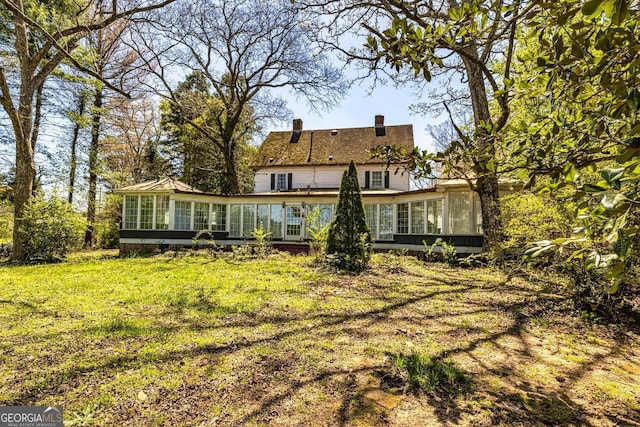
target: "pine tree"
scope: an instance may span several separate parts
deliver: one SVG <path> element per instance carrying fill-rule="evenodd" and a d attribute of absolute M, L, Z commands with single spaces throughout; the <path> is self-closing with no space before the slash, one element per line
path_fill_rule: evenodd
<path fill-rule="evenodd" d="M 365 219 L 365 215 L 355 163 L 351 161 L 349 167 L 343 174 L 340 190 L 336 216 L 330 227 L 327 242 L 327 250 L 328 258 L 341 270 L 352 272 L 361 272 L 367 267 L 371 254 L 372 243 L 370 231 Z"/>

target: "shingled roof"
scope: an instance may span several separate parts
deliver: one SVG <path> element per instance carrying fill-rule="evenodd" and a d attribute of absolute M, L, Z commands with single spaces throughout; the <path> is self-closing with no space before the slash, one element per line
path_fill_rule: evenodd
<path fill-rule="evenodd" d="M 180 181 L 172 178 L 165 178 L 157 180 L 147 181 L 118 189 L 115 193 L 138 192 L 168 192 L 202 193 L 202 191 Z"/>
<path fill-rule="evenodd" d="M 372 159 L 369 151 L 379 146 L 395 146 L 404 148 L 410 152 L 414 146 L 412 125 L 398 125 L 355 128 L 315 130 L 283 131 L 271 132 L 267 137 L 252 160 L 250 166 L 254 168 L 281 166 L 338 165 L 346 165 L 352 160 L 357 164 L 380 164 L 385 162 L 381 159 Z M 299 137 L 295 143 L 295 136 Z"/>

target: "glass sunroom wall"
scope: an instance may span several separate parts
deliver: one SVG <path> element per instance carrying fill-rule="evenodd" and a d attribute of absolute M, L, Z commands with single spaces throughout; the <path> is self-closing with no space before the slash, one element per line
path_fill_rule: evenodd
<path fill-rule="evenodd" d="M 156 196 L 155 217 L 155 229 L 162 230 L 167 230 L 169 227 L 169 219 L 170 215 L 169 204 L 170 199 L 169 196 L 161 196 Z"/>
<path fill-rule="evenodd" d="M 426 200 L 427 222 L 427 234 L 442 234 L 442 222 L 443 214 L 442 216 L 443 207 L 442 200 Z"/>
<path fill-rule="evenodd" d="M 471 222 L 471 214 L 470 191 L 463 191 L 461 192 L 451 192 L 449 195 L 449 234 L 470 234 Z"/>
<path fill-rule="evenodd" d="M 124 229 L 138 229 L 138 196 L 134 196 L 126 195 L 125 198 L 124 221 L 123 220 Z"/>
<path fill-rule="evenodd" d="M 279 239 L 283 238 L 282 231 L 283 209 L 281 205 L 272 204 L 270 207 L 269 230 L 271 233 L 271 237 Z"/>
<path fill-rule="evenodd" d="M 379 204 L 379 240 L 393 240 L 393 204 Z"/>

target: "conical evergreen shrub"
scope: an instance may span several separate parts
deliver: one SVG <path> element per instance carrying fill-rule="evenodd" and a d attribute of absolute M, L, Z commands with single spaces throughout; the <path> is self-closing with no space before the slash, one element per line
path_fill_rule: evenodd
<path fill-rule="evenodd" d="M 371 256 L 372 244 L 370 230 L 366 222 L 359 183 L 355 165 L 352 160 L 349 167 L 343 174 L 340 190 L 336 216 L 329 229 L 327 244 L 327 260 L 341 270 L 352 272 L 360 272 L 366 269 Z"/>

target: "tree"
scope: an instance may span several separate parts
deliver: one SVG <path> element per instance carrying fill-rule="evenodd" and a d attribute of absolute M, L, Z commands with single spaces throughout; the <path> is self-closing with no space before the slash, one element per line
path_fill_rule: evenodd
<path fill-rule="evenodd" d="M 254 151 L 249 145 L 250 138 L 258 129 L 251 106 L 246 108 L 237 126 L 237 131 L 245 136 L 235 138 L 234 168 L 236 176 L 232 177 L 227 173 L 228 169 L 225 164 L 225 157 L 223 152 L 189 124 L 191 122 L 196 123 L 200 128 L 215 129 L 216 125 L 214 118 L 223 113 L 224 106 L 218 96 L 211 94 L 210 86 L 204 74 L 196 71 L 187 76 L 176 88 L 175 96 L 179 101 L 179 105 L 165 100 L 161 104 L 162 119 L 161 123 L 165 138 L 162 142 L 163 148 L 169 153 L 176 170 L 181 176 L 181 180 L 200 190 L 222 194 L 230 194 L 236 181 L 238 185 L 238 192 L 243 193 L 250 192 L 253 187 L 253 172 L 248 166 L 248 161 Z"/>
<path fill-rule="evenodd" d="M 119 187 L 154 179 L 172 174 L 169 159 L 164 158 L 161 152 L 161 135 L 160 122 L 157 112 L 157 106 L 153 99 L 142 97 L 133 101 L 116 96 L 109 104 L 109 115 L 105 116 L 105 127 L 108 131 L 101 142 L 101 157 L 104 167 L 101 174 L 111 187 Z"/>
<path fill-rule="evenodd" d="M 100 144 L 104 133 L 102 128 L 104 119 L 109 113 L 110 94 L 103 83 L 119 81 L 119 88 L 125 90 L 129 93 L 134 91 L 136 86 L 135 82 L 144 78 L 137 63 L 139 55 L 122 42 L 129 28 L 129 23 L 125 21 L 120 21 L 105 28 L 99 29 L 87 36 L 87 44 L 91 52 L 88 66 L 100 79 L 92 81 L 93 91 L 93 104 L 90 110 L 91 120 L 91 136 L 89 148 L 88 165 L 87 222 L 84 245 L 86 247 L 92 247 L 94 242 L 94 225 L 96 214 L 96 202 L 99 171 Z M 116 99 L 115 102 L 120 105 L 125 101 Z M 116 92 L 115 97 L 122 96 L 120 93 Z"/>
<path fill-rule="evenodd" d="M 224 161 L 223 171 L 228 181 L 228 195 L 240 192 L 236 157 L 239 145 L 256 130 L 256 126 L 246 126 L 249 109 L 256 125 L 287 119 L 289 114 L 284 100 L 278 97 L 276 92 L 284 88 L 306 98 L 315 110 L 334 104 L 343 93 L 344 85 L 337 70 L 331 66 L 327 57 L 314 46 L 310 27 L 306 25 L 306 17 L 298 7 L 289 0 L 278 0 L 267 2 L 250 2 L 242 0 L 188 0 L 172 9 L 171 14 L 159 16 L 154 24 L 140 29 L 140 36 L 134 41 L 139 52 L 147 54 L 147 66 L 159 80 L 147 86 L 180 111 L 185 124 L 218 149 Z M 178 68 L 189 73 L 197 72 L 204 76 L 215 100 L 221 107 L 211 110 L 214 114 L 205 121 L 196 120 L 207 110 L 192 115 L 189 110 L 192 105 L 177 91 L 178 87 L 169 79 Z M 159 81 L 164 90 L 156 88 Z M 192 17 L 187 22 L 185 16 Z"/>
<path fill-rule="evenodd" d="M 338 204 L 336 211 L 336 217 L 329 227 L 326 252 L 330 258 L 339 269 L 354 272 L 361 272 L 366 268 L 370 259 L 372 247 L 372 241 L 369 227 L 366 222 L 360 187 L 355 164 L 351 161 L 349 167 L 343 174 L 340 188 Z"/>
<path fill-rule="evenodd" d="M 447 72 L 461 75 L 466 84 L 473 113 L 473 133 L 467 135 L 460 126 L 456 126 L 457 140 L 452 143 L 449 149 L 436 155 L 418 151 L 408 154 L 414 158 L 409 164 L 425 168 L 425 172 L 430 172 L 430 164 L 434 161 L 445 163 L 444 174 L 462 164 L 471 166 L 475 180 L 469 180 L 471 187 L 480 195 L 485 251 L 497 249 L 503 236 L 500 212 L 496 150 L 496 137 L 506 125 L 510 111 L 509 107 L 511 79 L 511 67 L 516 29 L 531 5 L 518 1 L 470 1 L 444 0 L 431 2 L 387 0 L 372 2 L 362 0 L 352 2 L 330 1 L 309 3 L 329 10 L 339 17 L 332 20 L 329 38 L 355 27 L 361 36 L 363 28 L 367 38 L 366 49 L 348 51 L 341 47 L 338 38 L 330 44 L 353 60 L 363 61 L 369 70 L 390 69 L 399 72 L 408 69 L 426 82 L 430 82 L 433 74 Z M 334 31 L 341 19 L 346 19 L 345 31 Z M 450 112 L 451 108 L 445 101 L 440 109 Z M 398 153 L 406 157 L 408 153 Z"/>
<path fill-rule="evenodd" d="M 10 90 L 5 72 L 4 63 L 0 68 L 0 103 L 10 119 L 16 146 L 16 160 L 15 211 L 12 259 L 21 260 L 25 255 L 23 248 L 24 237 L 20 226 L 25 206 L 32 195 L 33 182 L 36 174 L 33 145 L 34 115 L 34 99 L 38 88 L 42 86 L 45 80 L 63 60 L 82 71 L 99 78 L 93 71 L 82 65 L 74 55 L 82 39 L 91 32 L 108 27 L 116 22 L 172 3 L 175 0 L 165 0 L 161 2 L 139 2 L 133 7 L 122 7 L 122 3 L 97 1 L 87 4 L 67 1 L 35 3 L 23 0 L 0 0 L 0 14 L 4 17 L 2 25 L 15 49 L 15 59 L 19 65 L 19 83 L 16 91 Z M 111 83 L 104 83 L 118 90 Z M 33 44 L 37 36 L 39 42 Z"/>
<path fill-rule="evenodd" d="M 522 57 L 538 72 L 528 81 L 538 83 L 528 85 L 525 99 L 536 98 L 538 108 L 529 110 L 533 120 L 514 137 L 513 156 L 524 158 L 530 165 L 526 171 L 533 177 L 537 174 L 549 174 L 556 180 L 547 190 L 571 189 L 577 204 L 577 217 L 582 223 L 574 238 L 540 242 L 529 252 L 533 257 L 553 249 L 560 250 L 588 237 L 581 248 L 572 252 L 570 259 L 583 259 L 588 269 L 604 271 L 610 282 L 609 292 L 615 293 L 621 288 L 637 285 L 637 267 L 640 263 L 640 128 L 639 120 L 640 100 L 640 53 L 638 49 L 640 9 L 625 0 L 602 1 L 594 0 L 585 3 L 574 1 L 540 4 L 529 23 L 540 41 L 539 49 Z"/>
<path fill-rule="evenodd" d="M 66 112 L 73 123 L 72 137 L 70 147 L 69 167 L 68 200 L 68 204 L 73 204 L 73 198 L 75 187 L 78 162 L 78 144 L 81 130 L 87 126 L 87 119 L 85 115 L 89 93 L 85 90 L 81 89 L 74 95 L 74 110 Z"/>

